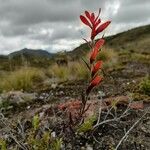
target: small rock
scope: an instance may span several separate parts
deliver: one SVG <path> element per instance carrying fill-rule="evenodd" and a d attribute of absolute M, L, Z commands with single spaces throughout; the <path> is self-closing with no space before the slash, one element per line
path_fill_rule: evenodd
<path fill-rule="evenodd" d="M 59 94 L 62 95 L 65 93 L 62 91 L 60 91 Z"/>
<path fill-rule="evenodd" d="M 93 148 L 88 144 L 86 144 L 86 150 L 93 150 Z"/>
<path fill-rule="evenodd" d="M 44 112 L 40 112 L 42 113 L 39 113 L 39 117 L 40 119 L 43 118 L 44 114 Z"/>
<path fill-rule="evenodd" d="M 30 101 L 35 100 L 37 95 L 36 93 L 25 93 L 21 91 L 9 91 L 11 92 L 3 93 L 0 95 L 0 103 L 2 103 L 6 101 L 9 103 L 13 104 L 17 104 L 18 105 L 22 103 L 26 103 Z"/>
<path fill-rule="evenodd" d="M 64 85 L 60 84 L 59 87 L 60 88 L 64 88 Z"/>
<path fill-rule="evenodd" d="M 134 83 L 136 83 L 136 81 L 134 80 L 131 81 Z"/>
<path fill-rule="evenodd" d="M 130 108 L 135 109 L 144 109 L 144 106 L 143 101 L 136 101 L 129 104 L 129 106 Z"/>
<path fill-rule="evenodd" d="M 104 97 L 106 94 L 102 91 L 98 91 L 98 98 Z"/>
<path fill-rule="evenodd" d="M 51 134 L 51 135 L 54 139 L 56 136 L 56 132 L 54 130 Z"/>
<path fill-rule="evenodd" d="M 54 83 L 52 85 L 51 83 L 51 88 L 54 89 L 56 89 L 57 85 L 58 84 Z"/>
<path fill-rule="evenodd" d="M 27 106 L 27 109 L 30 109 L 31 107 L 32 106 Z"/>

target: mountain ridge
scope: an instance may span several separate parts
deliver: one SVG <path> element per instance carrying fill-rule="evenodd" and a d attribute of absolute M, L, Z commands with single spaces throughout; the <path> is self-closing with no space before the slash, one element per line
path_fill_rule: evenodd
<path fill-rule="evenodd" d="M 23 49 L 22 49 L 18 51 L 13 52 L 7 55 L 11 57 L 18 55 L 27 54 L 33 55 L 32 54 L 34 55 L 46 57 L 51 57 L 55 54 L 51 53 L 48 52 L 48 51 L 41 49 L 31 49 L 25 48 Z"/>
<path fill-rule="evenodd" d="M 115 35 L 110 36 L 106 37 L 105 38 L 106 42 L 105 47 L 113 49 L 117 51 L 124 50 L 131 50 L 132 52 L 133 48 L 135 52 L 137 48 L 141 53 L 150 53 L 149 46 L 150 48 L 150 24 L 148 25 L 142 26 L 131 29 L 127 31 L 122 32 Z M 87 44 L 88 43 L 83 43 L 72 51 L 68 52 L 70 56 L 72 55 L 76 58 L 80 57 L 82 55 L 88 54 L 86 53 L 89 52 L 89 48 Z"/>

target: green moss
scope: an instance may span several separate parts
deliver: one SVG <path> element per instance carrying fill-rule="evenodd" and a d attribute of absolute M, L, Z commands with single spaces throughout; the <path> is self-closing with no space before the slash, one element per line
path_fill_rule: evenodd
<path fill-rule="evenodd" d="M 7 142 L 3 139 L 0 139 L 0 149 L 3 150 L 7 150 L 6 143 Z"/>

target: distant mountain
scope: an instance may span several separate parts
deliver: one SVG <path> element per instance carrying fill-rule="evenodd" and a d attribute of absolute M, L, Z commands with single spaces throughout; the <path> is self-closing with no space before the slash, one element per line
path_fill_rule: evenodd
<path fill-rule="evenodd" d="M 26 55 L 37 57 L 43 57 L 50 58 L 54 56 L 55 54 L 47 52 L 46 50 L 42 50 L 40 49 L 36 50 L 24 48 L 25 49 L 19 50 L 21 51 L 16 51 L 12 53 L 11 53 L 7 56 L 12 57 L 18 56 L 21 55 L 27 56 Z"/>
<path fill-rule="evenodd" d="M 10 70 L 23 66 L 40 67 L 47 67 L 51 64 L 52 64 L 54 58 L 56 54 L 50 53 L 44 50 L 38 49 L 40 50 L 36 50 L 24 48 L 23 50 L 22 48 L 22 50 L 11 53 L 9 55 L 3 56 L 5 55 L 0 55 L 0 70 Z"/>

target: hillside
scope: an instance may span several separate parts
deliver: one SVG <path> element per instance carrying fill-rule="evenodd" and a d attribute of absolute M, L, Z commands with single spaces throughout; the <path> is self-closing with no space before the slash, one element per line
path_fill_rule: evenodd
<path fill-rule="evenodd" d="M 149 51 L 150 45 L 150 25 L 145 25 L 147 26 L 143 26 L 132 29 L 121 33 L 119 33 L 115 35 L 110 36 L 105 38 L 106 40 L 106 47 L 111 48 L 112 48 L 116 51 L 122 51 L 120 50 L 130 51 L 134 51 L 142 53 L 150 53 L 150 49 Z M 69 52 L 69 55 L 74 57 L 77 58 L 87 53 L 89 49 L 87 44 L 85 43 L 81 45 L 73 50 L 74 51 Z"/>
<path fill-rule="evenodd" d="M 108 37 L 107 40 L 108 38 L 108 44 L 107 42 L 108 46 L 109 46 L 115 49 L 120 50 L 129 50 L 137 52 L 146 53 L 150 53 L 150 49 L 149 51 L 150 45 L 150 25 L 145 25 L 147 26 L 138 27 L 125 32 L 120 33 L 116 35 Z"/>

